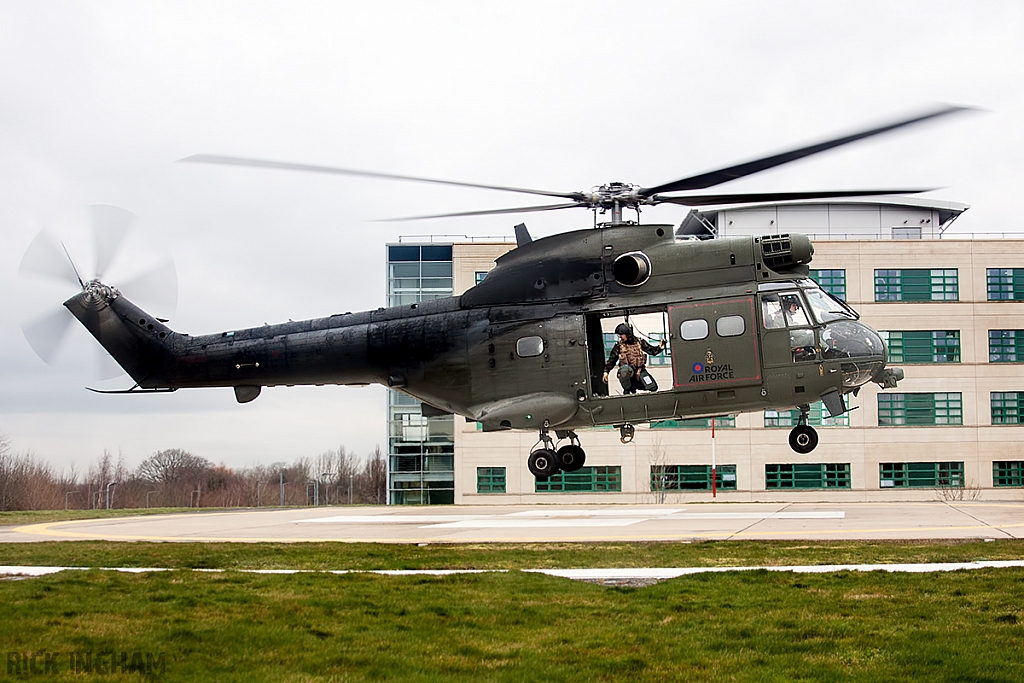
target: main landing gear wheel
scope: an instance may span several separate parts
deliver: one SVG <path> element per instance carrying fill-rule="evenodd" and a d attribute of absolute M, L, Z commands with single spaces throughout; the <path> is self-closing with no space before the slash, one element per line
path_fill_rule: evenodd
<path fill-rule="evenodd" d="M 571 444 L 560 447 L 557 452 L 560 469 L 566 472 L 573 472 L 577 471 L 583 467 L 585 462 L 585 452 L 579 445 Z"/>
<path fill-rule="evenodd" d="M 790 433 L 789 438 L 789 444 L 794 451 L 800 454 L 807 454 L 814 450 L 818 443 L 818 436 L 815 429 L 805 424 L 794 427 Z"/>
<path fill-rule="evenodd" d="M 547 478 L 556 474 L 560 468 L 560 456 L 554 451 L 548 448 L 543 448 L 532 452 L 528 459 L 528 467 L 531 473 L 537 478 Z"/>

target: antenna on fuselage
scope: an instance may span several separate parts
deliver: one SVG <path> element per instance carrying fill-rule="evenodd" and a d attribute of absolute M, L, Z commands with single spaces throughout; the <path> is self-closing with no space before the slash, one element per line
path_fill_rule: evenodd
<path fill-rule="evenodd" d="M 518 248 L 530 243 L 533 241 L 525 223 L 521 223 L 514 226 L 514 231 Z"/>

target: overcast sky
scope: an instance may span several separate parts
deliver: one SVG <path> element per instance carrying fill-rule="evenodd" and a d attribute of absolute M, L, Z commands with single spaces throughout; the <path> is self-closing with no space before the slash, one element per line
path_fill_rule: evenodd
<path fill-rule="evenodd" d="M 988 109 L 885 136 L 723 186 L 722 191 L 941 186 L 929 196 L 972 205 L 952 229 L 962 232 L 1024 232 L 1016 206 L 1024 181 L 1024 2 L 819 2 L 385 2 L 0 2 L 0 284 L 0 434 L 60 467 L 91 463 L 104 449 L 121 450 L 131 466 L 157 450 L 179 446 L 231 467 L 313 455 L 342 444 L 362 454 L 385 444 L 385 392 L 380 388 L 273 388 L 249 405 L 238 405 L 230 389 L 185 390 L 163 396 L 98 396 L 83 386 L 130 387 L 127 376 L 99 384 L 90 378 L 93 340 L 82 333 L 70 336 L 51 368 L 34 355 L 20 325 L 53 310 L 75 290 L 17 276 L 21 256 L 41 228 L 64 240 L 83 270 L 90 271 L 89 204 L 115 204 L 139 215 L 137 230 L 106 278 L 113 284 L 165 256 L 174 257 L 180 285 L 173 329 L 200 334 L 385 305 L 385 243 L 409 234 L 510 235 L 518 217 L 504 216 L 393 224 L 371 219 L 530 204 L 531 197 L 468 189 L 174 162 L 196 153 L 232 154 L 476 182 L 573 191 L 616 180 L 648 186 L 919 111 L 938 101 Z M 524 217 L 535 237 L 589 226 L 588 212 L 566 211 Z M 667 204 L 644 213 L 646 221 L 680 222 L 687 210 Z"/>

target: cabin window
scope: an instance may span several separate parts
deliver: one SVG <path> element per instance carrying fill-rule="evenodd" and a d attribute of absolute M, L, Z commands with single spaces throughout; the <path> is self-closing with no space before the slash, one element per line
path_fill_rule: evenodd
<path fill-rule="evenodd" d="M 680 328 L 681 336 L 683 340 L 688 341 L 702 340 L 708 337 L 709 329 L 708 322 L 704 319 L 690 319 L 682 322 Z"/>
<path fill-rule="evenodd" d="M 716 322 L 716 331 L 719 337 L 731 337 L 744 335 L 745 329 L 745 321 L 743 317 L 739 315 L 731 315 L 718 318 Z"/>
<path fill-rule="evenodd" d="M 542 354 L 544 350 L 544 340 L 539 336 L 529 336 L 517 340 L 516 347 L 516 352 L 518 356 L 525 358 L 538 356 Z"/>

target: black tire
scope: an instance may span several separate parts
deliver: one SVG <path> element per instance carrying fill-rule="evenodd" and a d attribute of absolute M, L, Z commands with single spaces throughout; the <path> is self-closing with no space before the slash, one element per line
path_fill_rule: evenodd
<path fill-rule="evenodd" d="M 812 427 L 805 425 L 798 425 L 790 432 L 789 439 L 789 444 L 794 451 L 800 454 L 807 454 L 813 451 L 816 447 L 818 443 L 818 436 L 816 432 Z"/>
<path fill-rule="evenodd" d="M 529 456 L 528 463 L 528 467 L 531 473 L 537 478 L 547 478 L 557 473 L 560 468 L 558 455 L 555 451 L 548 449 L 538 449 Z"/>
<path fill-rule="evenodd" d="M 585 462 L 585 452 L 580 446 L 570 444 L 560 447 L 557 452 L 560 468 L 566 472 L 573 472 L 577 471 L 583 467 Z"/>

